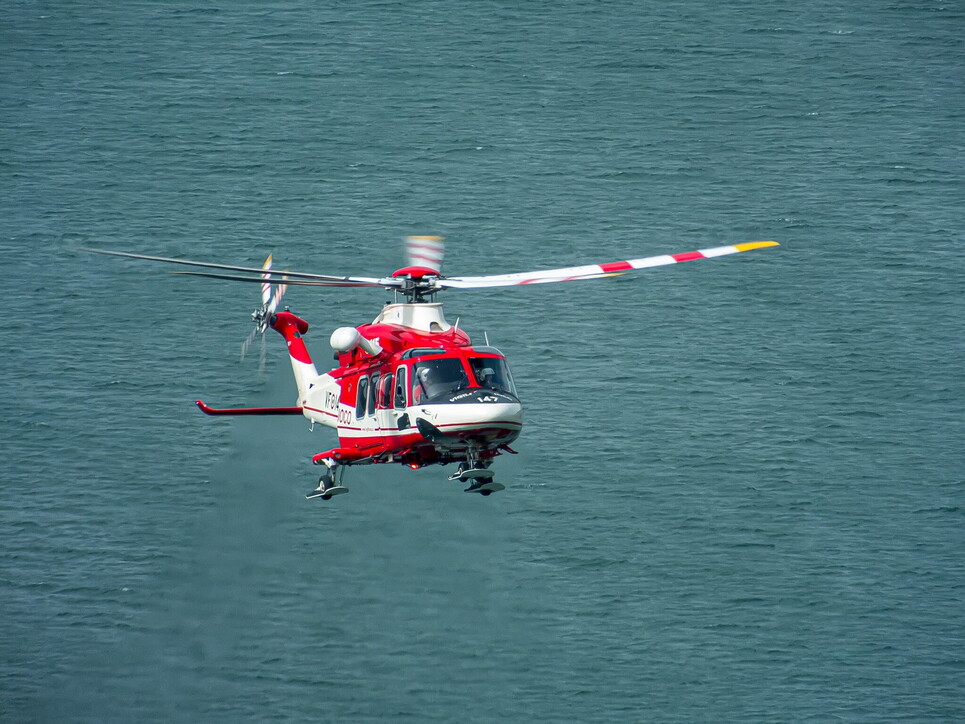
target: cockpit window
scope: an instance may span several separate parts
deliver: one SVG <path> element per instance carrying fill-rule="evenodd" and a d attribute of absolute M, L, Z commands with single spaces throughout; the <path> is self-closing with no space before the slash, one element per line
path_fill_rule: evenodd
<path fill-rule="evenodd" d="M 412 402 L 416 404 L 443 394 L 461 389 L 469 386 L 469 381 L 460 359 L 454 358 L 444 358 L 418 362 L 413 365 L 412 384 Z"/>
<path fill-rule="evenodd" d="M 504 359 L 496 358 L 469 358 L 470 366 L 479 386 L 516 395 L 516 391 L 508 365 Z"/>

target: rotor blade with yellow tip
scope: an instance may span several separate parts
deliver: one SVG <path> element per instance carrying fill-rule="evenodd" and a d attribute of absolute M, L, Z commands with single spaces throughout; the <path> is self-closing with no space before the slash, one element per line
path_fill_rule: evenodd
<path fill-rule="evenodd" d="M 582 280 L 624 273 L 647 268 L 716 257 L 779 245 L 773 241 L 757 241 L 682 253 L 655 256 L 624 261 L 603 263 L 556 269 L 500 275 L 443 278 L 435 282 L 438 288 L 482 288 Z"/>

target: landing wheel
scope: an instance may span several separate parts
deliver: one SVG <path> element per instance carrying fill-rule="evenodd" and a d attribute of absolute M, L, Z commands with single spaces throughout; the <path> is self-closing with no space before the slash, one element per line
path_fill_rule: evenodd
<path fill-rule="evenodd" d="M 485 489 L 479 491 L 482 496 L 486 497 L 492 494 L 492 490 Z"/>
<path fill-rule="evenodd" d="M 323 500 L 330 500 L 333 496 L 349 492 L 347 488 L 341 485 L 341 478 L 345 468 L 338 466 L 335 462 L 330 463 L 326 461 L 324 464 L 329 468 L 319 478 L 317 488 L 305 495 L 307 499 L 320 498 Z"/>

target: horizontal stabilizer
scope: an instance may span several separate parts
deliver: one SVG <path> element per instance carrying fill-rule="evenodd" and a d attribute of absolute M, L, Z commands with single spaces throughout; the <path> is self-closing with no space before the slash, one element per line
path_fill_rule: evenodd
<path fill-rule="evenodd" d="M 303 414 L 303 408 L 299 406 L 287 407 L 266 407 L 244 408 L 213 408 L 205 404 L 203 401 L 197 400 L 196 403 L 200 410 L 206 414 L 211 415 L 299 415 Z"/>

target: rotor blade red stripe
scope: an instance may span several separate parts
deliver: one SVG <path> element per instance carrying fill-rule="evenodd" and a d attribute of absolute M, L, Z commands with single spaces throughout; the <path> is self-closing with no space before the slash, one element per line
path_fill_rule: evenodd
<path fill-rule="evenodd" d="M 677 262 L 683 262 L 706 258 L 702 252 L 698 251 L 689 252 L 669 255 Z"/>
<path fill-rule="evenodd" d="M 612 272 L 633 270 L 633 266 L 627 261 L 620 261 L 618 262 L 614 262 L 599 264 L 602 271 L 608 273 Z"/>

